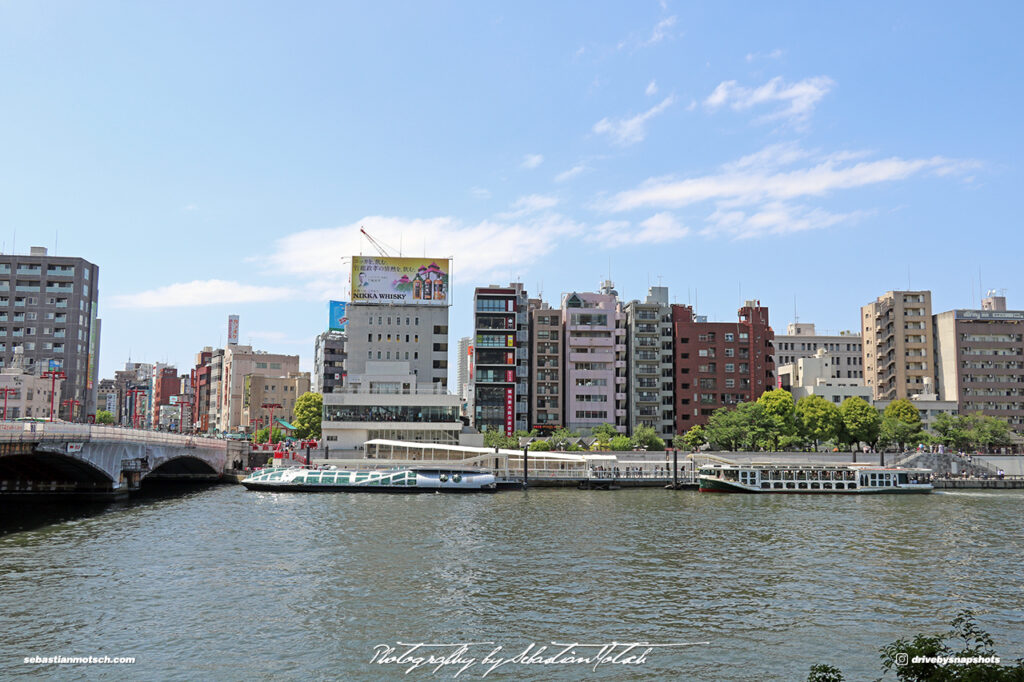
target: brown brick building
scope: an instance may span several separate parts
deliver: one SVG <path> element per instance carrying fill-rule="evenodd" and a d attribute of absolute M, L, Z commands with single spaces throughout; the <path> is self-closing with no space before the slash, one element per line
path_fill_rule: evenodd
<path fill-rule="evenodd" d="M 673 305 L 672 310 L 675 374 L 675 424 L 677 433 L 682 433 L 695 425 L 704 424 L 716 409 L 757 399 L 763 392 L 775 387 L 775 375 L 773 339 L 775 334 L 769 325 L 769 308 L 761 306 L 759 301 L 748 301 L 738 310 L 738 322 L 707 322 L 704 316 L 695 316 L 691 306 Z"/>

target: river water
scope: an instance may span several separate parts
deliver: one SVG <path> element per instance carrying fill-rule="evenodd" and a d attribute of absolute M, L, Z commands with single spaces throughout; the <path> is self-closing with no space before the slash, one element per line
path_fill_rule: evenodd
<path fill-rule="evenodd" d="M 605 664 L 508 662 L 492 670 L 487 679 L 603 679 L 802 680 L 815 663 L 838 665 L 851 680 L 880 677 L 879 648 L 899 637 L 944 630 L 959 609 L 973 608 L 1005 659 L 1024 656 L 1024 494 L 1017 492 L 938 492 L 925 496 L 833 496 L 715 495 L 652 489 L 607 492 L 541 489 L 474 496 L 250 493 L 239 486 L 217 486 L 187 493 L 85 511 L 4 510 L 0 549 L 0 677 L 72 679 L 451 679 L 464 664 L 406 670 L 414 663 L 374 662 L 375 653 L 402 643 L 470 644 L 460 658 L 475 660 L 458 679 L 479 679 L 495 661 L 511 658 L 534 643 L 552 655 L 551 642 L 701 644 L 657 648 L 639 660 L 626 662 L 642 648 Z M 132 665 L 25 664 L 24 656 L 135 656 Z M 594 658 L 599 649 L 579 646 L 574 656 Z M 453 654 L 456 649 L 437 647 L 432 654 Z"/>

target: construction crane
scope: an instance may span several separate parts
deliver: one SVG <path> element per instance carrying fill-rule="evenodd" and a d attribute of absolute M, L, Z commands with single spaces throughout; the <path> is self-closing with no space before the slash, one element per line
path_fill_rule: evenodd
<path fill-rule="evenodd" d="M 379 253 L 383 257 L 390 257 L 391 255 L 385 247 L 368 233 L 365 229 L 361 227 L 360 232 L 371 244 Z"/>

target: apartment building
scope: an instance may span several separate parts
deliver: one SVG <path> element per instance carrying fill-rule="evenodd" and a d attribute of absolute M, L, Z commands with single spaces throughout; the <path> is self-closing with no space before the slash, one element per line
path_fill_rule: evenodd
<path fill-rule="evenodd" d="M 565 421 L 568 428 L 586 435 L 596 426 L 611 423 L 623 434 L 628 431 L 626 317 L 612 282 L 607 280 L 602 283 L 600 293 L 574 292 L 563 295 L 561 308 L 563 329 L 563 346 L 566 360 L 565 379 Z"/>
<path fill-rule="evenodd" d="M 942 400 L 956 401 L 959 414 L 981 413 L 1006 420 L 1017 433 L 1024 433 L 1024 311 L 1007 311 L 1005 298 L 991 292 L 983 301 L 981 310 L 956 309 L 933 316 L 937 391 Z"/>
<path fill-rule="evenodd" d="M 300 396 L 310 391 L 311 385 L 310 374 L 306 372 L 299 372 L 277 377 L 266 376 L 259 374 L 246 375 L 244 382 L 242 405 L 242 421 L 254 430 L 268 426 L 273 418 L 275 427 L 279 428 L 278 419 L 291 424 L 295 418 L 294 410 L 296 401 Z M 263 407 L 270 404 L 281 406 L 273 408 Z"/>
<path fill-rule="evenodd" d="M 314 367 L 312 390 L 322 394 L 330 393 L 343 386 L 346 372 L 346 352 L 347 332 L 338 330 L 328 330 L 317 336 L 315 344 Z"/>
<path fill-rule="evenodd" d="M 536 429 L 541 432 L 550 432 L 564 425 L 563 399 L 564 393 L 563 371 L 564 367 L 562 312 L 539 299 L 529 299 L 530 356 L 530 396 L 529 429 Z"/>
<path fill-rule="evenodd" d="M 828 378 L 849 380 L 860 379 L 863 385 L 863 346 L 860 334 L 850 331 L 842 331 L 837 335 L 823 335 L 816 333 L 814 323 L 789 323 L 786 335 L 776 335 L 774 339 L 775 355 L 774 360 L 776 367 L 793 364 L 799 359 L 815 357 L 820 350 L 827 351 L 830 365 L 828 369 Z"/>
<path fill-rule="evenodd" d="M 27 371 L 24 355 L 18 349 L 12 356 L 7 366 L 0 370 L 0 392 L 2 392 L 2 420 L 25 417 L 38 418 L 58 418 L 67 411 L 61 411 L 62 387 L 64 380 L 53 377 L 41 377 L 34 373 Z"/>
<path fill-rule="evenodd" d="M 661 438 L 669 440 L 675 435 L 672 311 L 668 298 L 668 287 L 650 287 L 645 301 L 633 300 L 624 307 L 626 317 L 628 357 L 627 409 L 629 433 L 633 433 L 638 425 L 653 427 Z"/>
<path fill-rule="evenodd" d="M 875 400 L 893 400 L 910 397 L 925 390 L 926 379 L 933 380 L 935 376 L 934 357 L 934 334 L 930 291 L 889 291 L 861 309 L 864 379 L 866 385 L 872 388 Z"/>
<path fill-rule="evenodd" d="M 98 318 L 98 267 L 82 258 L 51 256 L 45 247 L 31 247 L 29 254 L 0 254 L 0 367 L 9 366 L 16 348 L 22 348 L 25 372 L 38 374 L 52 369 L 66 373 L 62 399 L 74 401 L 71 405 L 73 421 L 84 421 L 95 414 L 101 322 Z"/>
<path fill-rule="evenodd" d="M 676 388 L 676 431 L 681 434 L 695 425 L 704 424 L 716 409 L 754 400 L 776 385 L 773 339 L 774 333 L 769 324 L 769 311 L 756 300 L 749 300 L 739 309 L 737 322 L 708 322 L 705 316 L 697 316 L 690 305 L 672 305 L 674 340 Z"/>
<path fill-rule="evenodd" d="M 228 344 L 223 353 L 223 368 L 219 383 L 218 398 L 220 409 L 216 426 L 219 431 L 224 432 L 248 431 L 251 427 L 243 418 L 243 406 L 246 378 L 252 375 L 258 375 L 268 377 L 286 377 L 299 373 L 299 355 L 276 354 L 255 350 L 250 346 Z"/>
<path fill-rule="evenodd" d="M 515 430 L 529 430 L 529 393 L 530 351 L 528 325 L 528 295 L 521 283 L 512 283 L 507 287 L 492 286 L 476 288 L 474 294 L 474 356 L 472 420 L 474 426 L 481 432 L 496 430 L 511 436 Z"/>

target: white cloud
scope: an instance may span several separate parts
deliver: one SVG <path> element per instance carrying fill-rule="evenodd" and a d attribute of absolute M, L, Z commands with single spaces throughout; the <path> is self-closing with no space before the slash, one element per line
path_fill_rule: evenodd
<path fill-rule="evenodd" d="M 784 53 L 783 50 L 777 48 L 767 53 L 748 53 L 746 56 L 746 60 L 749 64 L 756 60 L 765 59 L 771 59 L 773 60 L 781 58 Z"/>
<path fill-rule="evenodd" d="M 613 121 L 605 118 L 597 122 L 593 127 L 593 132 L 600 134 L 608 134 L 616 144 L 625 146 L 642 141 L 646 136 L 646 131 L 645 127 L 648 121 L 666 110 L 674 101 L 674 96 L 669 96 L 660 103 L 647 111 L 631 118 Z"/>
<path fill-rule="evenodd" d="M 308 281 L 308 295 L 324 300 L 342 295 L 349 273 L 348 257 L 360 253 L 360 226 L 381 242 L 393 245 L 403 244 L 403 256 L 453 258 L 454 278 L 472 281 L 498 271 L 507 272 L 510 267 L 532 263 L 536 258 L 552 251 L 562 240 L 583 233 L 582 225 L 558 214 L 544 213 L 519 220 L 494 221 L 489 219 L 470 225 L 452 217 L 412 218 L 368 216 L 346 226 L 302 231 L 279 239 L 269 261 L 272 271 L 281 275 L 295 276 Z M 544 202 L 532 202 L 536 206 Z"/>
<path fill-rule="evenodd" d="M 523 169 L 534 169 L 543 163 L 544 157 L 540 154 L 525 154 L 521 166 Z"/>
<path fill-rule="evenodd" d="M 504 219 L 512 219 L 554 207 L 559 203 L 556 197 L 533 194 L 521 197 L 512 204 L 508 212 L 498 214 L 497 217 Z"/>
<path fill-rule="evenodd" d="M 663 212 L 654 215 L 640 223 L 638 227 L 633 227 L 628 221 L 609 221 L 596 226 L 587 236 L 588 241 L 598 242 L 609 248 L 640 244 L 655 244 L 678 240 L 688 235 L 691 231 L 679 223 L 677 219 L 669 213 Z"/>
<path fill-rule="evenodd" d="M 901 180 L 926 170 L 941 171 L 957 163 L 941 157 L 907 160 L 895 157 L 839 167 L 833 161 L 825 161 L 814 166 L 786 172 L 737 171 L 673 181 L 658 181 L 645 183 L 638 188 L 619 193 L 611 201 L 612 210 L 619 211 L 645 207 L 663 207 L 676 208 L 708 200 L 737 200 L 747 203 L 776 199 L 783 200 L 801 196 L 821 196 L 838 189 L 848 189 L 885 182 Z"/>
<path fill-rule="evenodd" d="M 195 280 L 190 282 L 178 283 L 134 294 L 114 295 L 112 305 L 119 308 L 145 308 L 186 307 L 221 304 L 268 302 L 285 300 L 296 295 L 295 291 L 289 288 L 246 285 L 238 282 L 218 280 Z"/>
<path fill-rule="evenodd" d="M 781 108 L 758 119 L 764 121 L 787 119 L 797 123 L 807 121 L 815 106 L 836 84 L 833 80 L 825 76 L 817 76 L 794 83 L 787 84 L 779 77 L 774 78 L 763 85 L 755 88 L 749 88 L 739 85 L 734 81 L 727 81 L 720 83 L 704 102 L 706 108 L 714 110 L 726 105 L 736 111 L 741 111 L 765 104 L 783 104 Z"/>
<path fill-rule="evenodd" d="M 896 157 L 877 160 L 864 160 L 863 152 L 844 152 L 822 155 L 806 151 L 790 142 L 770 146 L 722 166 L 717 173 L 687 178 L 651 178 L 636 188 L 618 193 L 599 207 L 618 212 L 641 209 L 677 209 L 704 203 L 712 203 L 715 208 L 707 219 L 708 226 L 702 234 L 727 234 L 736 238 L 817 229 L 853 220 L 869 213 L 864 211 L 833 214 L 805 203 L 812 198 L 826 196 L 839 191 L 899 181 L 927 173 L 940 176 L 963 172 L 978 166 L 975 161 L 958 161 L 937 157 L 925 159 L 904 159 Z M 792 166 L 810 160 L 802 168 Z"/>
<path fill-rule="evenodd" d="M 471 187 L 470 192 L 474 197 L 482 199 L 487 199 L 491 198 L 492 194 L 488 189 L 479 187 Z"/>
<path fill-rule="evenodd" d="M 586 51 L 586 50 L 585 46 L 582 46 L 578 48 L 574 54 L 574 57 L 577 58 L 581 57 Z"/>
<path fill-rule="evenodd" d="M 671 16 L 660 21 L 653 29 L 651 37 L 645 42 L 640 45 L 643 47 L 650 46 L 662 42 L 665 38 L 670 36 L 669 30 L 676 24 L 677 16 Z"/>
<path fill-rule="evenodd" d="M 198 210 L 199 206 L 193 203 L 192 203 L 185 205 L 181 210 L 189 212 Z"/>
<path fill-rule="evenodd" d="M 648 85 L 645 92 L 648 96 L 652 96 L 658 93 L 658 88 L 655 80 L 652 80 Z"/>
<path fill-rule="evenodd" d="M 569 169 L 560 173 L 554 178 L 555 182 L 564 182 L 579 175 L 588 169 L 588 167 L 582 163 L 575 165 Z"/>

